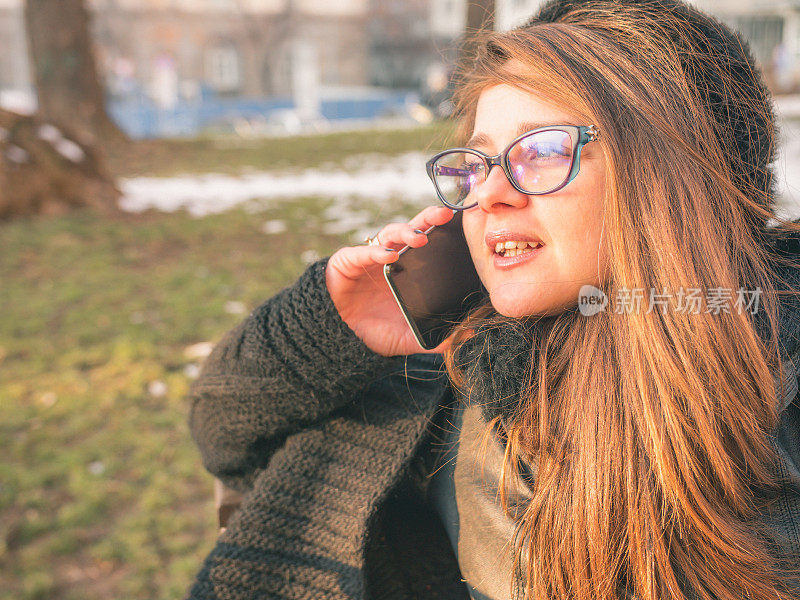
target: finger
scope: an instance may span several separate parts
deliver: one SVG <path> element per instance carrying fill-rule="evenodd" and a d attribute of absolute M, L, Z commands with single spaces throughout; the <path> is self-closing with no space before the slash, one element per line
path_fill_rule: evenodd
<path fill-rule="evenodd" d="M 445 352 L 452 344 L 452 342 L 454 337 L 455 336 L 451 335 L 436 347 L 430 350 L 423 350 L 422 353 L 437 353 L 441 354 Z"/>
<path fill-rule="evenodd" d="M 425 209 L 409 221 L 409 225 L 414 229 L 425 231 L 432 226 L 439 226 L 448 222 L 453 218 L 454 214 L 453 210 L 443 206 L 432 206 Z"/>
<path fill-rule="evenodd" d="M 416 229 L 407 223 L 393 223 L 384 227 L 377 236 L 382 246 L 397 249 L 404 246 L 419 247 L 426 243 L 427 239 L 422 230 Z"/>
<path fill-rule="evenodd" d="M 334 267 L 346 277 L 354 279 L 359 278 L 364 276 L 366 268 L 372 267 L 378 265 L 388 264 L 396 261 L 399 255 L 397 251 L 391 250 L 377 246 L 370 246 L 364 245 L 343 248 L 337 251 L 329 260 L 329 264 Z"/>
<path fill-rule="evenodd" d="M 427 243 L 427 238 L 424 234 L 431 226 L 444 224 L 453 218 L 453 211 L 447 207 L 433 206 L 425 209 L 407 223 L 392 223 L 387 225 L 374 236 L 382 247 L 400 249 L 405 246 L 419 247 Z"/>

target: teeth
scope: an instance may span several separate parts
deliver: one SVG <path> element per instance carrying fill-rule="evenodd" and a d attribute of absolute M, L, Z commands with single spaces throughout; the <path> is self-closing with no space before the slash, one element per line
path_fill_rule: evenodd
<path fill-rule="evenodd" d="M 541 247 L 542 243 L 538 242 L 514 241 L 498 242 L 495 247 L 495 253 L 500 254 L 506 257 L 511 257 Z"/>

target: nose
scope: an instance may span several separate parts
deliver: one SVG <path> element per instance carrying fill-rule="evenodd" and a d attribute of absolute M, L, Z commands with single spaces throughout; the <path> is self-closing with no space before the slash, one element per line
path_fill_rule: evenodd
<path fill-rule="evenodd" d="M 473 193 L 480 209 L 489 212 L 504 207 L 524 208 L 529 203 L 529 196 L 516 190 L 508 179 L 501 165 L 494 165 L 489 172 L 484 182 L 477 186 Z"/>

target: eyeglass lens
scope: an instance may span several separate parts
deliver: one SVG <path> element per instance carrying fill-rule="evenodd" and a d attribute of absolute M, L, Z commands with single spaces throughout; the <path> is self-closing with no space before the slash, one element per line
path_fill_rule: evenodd
<path fill-rule="evenodd" d="M 519 188 L 529 193 L 543 193 L 560 186 L 568 177 L 572 164 L 574 144 L 568 132 L 557 130 L 546 130 L 522 138 L 510 148 L 507 155 L 509 170 Z M 471 204 L 469 197 L 476 187 L 486 179 L 486 166 L 481 156 L 468 152 L 451 152 L 440 157 L 433 166 L 434 181 L 445 202 L 454 206 Z"/>

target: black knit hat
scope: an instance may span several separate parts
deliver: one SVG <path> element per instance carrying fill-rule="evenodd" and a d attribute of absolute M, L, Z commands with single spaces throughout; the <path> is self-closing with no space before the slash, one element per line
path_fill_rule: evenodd
<path fill-rule="evenodd" d="M 631 9 L 636 11 L 637 20 L 645 25 L 663 23 L 666 15 L 679 24 L 671 40 L 678 50 L 680 61 L 689 81 L 693 83 L 716 124 L 716 128 L 722 146 L 729 149 L 728 155 L 735 182 L 746 193 L 754 191 L 767 192 L 770 209 L 776 194 L 774 173 L 770 165 L 775 157 L 775 137 L 769 133 L 775 130 L 775 116 L 771 93 L 767 88 L 747 42 L 720 21 L 678 0 L 548 0 L 524 27 L 542 23 L 564 22 L 581 25 L 580 13 L 593 8 L 600 9 L 612 19 L 615 12 L 630 14 Z"/>

